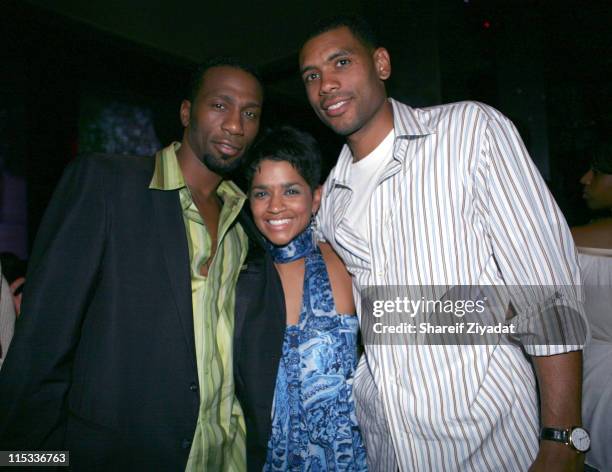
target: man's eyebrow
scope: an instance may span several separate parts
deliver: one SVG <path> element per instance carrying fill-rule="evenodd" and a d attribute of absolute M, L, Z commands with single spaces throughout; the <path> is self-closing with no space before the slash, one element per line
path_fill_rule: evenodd
<path fill-rule="evenodd" d="M 341 49 L 332 53 L 327 57 L 326 62 L 330 62 L 340 57 L 348 55 L 350 55 L 354 52 L 350 49 Z"/>
<path fill-rule="evenodd" d="M 350 49 L 340 49 L 331 53 L 325 60 L 325 62 L 330 62 L 340 57 L 348 55 L 350 55 L 354 52 Z M 308 71 L 314 69 L 316 69 L 316 67 L 312 65 L 305 65 L 301 70 L 301 74 L 303 74 Z"/>
<path fill-rule="evenodd" d="M 311 65 L 306 65 L 308 66 L 304 66 L 301 70 L 301 71 L 302 76 L 305 72 L 316 69 L 316 67 Z"/>
<path fill-rule="evenodd" d="M 233 96 L 225 94 L 216 94 L 209 97 L 212 99 L 221 99 L 230 103 L 236 103 L 236 99 Z M 262 103 L 255 101 L 250 101 L 243 105 L 243 108 L 262 108 Z"/>
<path fill-rule="evenodd" d="M 218 94 L 212 95 L 211 98 L 213 99 L 217 98 L 218 99 L 222 99 L 229 102 L 235 102 L 235 100 L 232 96 L 220 93 Z"/>

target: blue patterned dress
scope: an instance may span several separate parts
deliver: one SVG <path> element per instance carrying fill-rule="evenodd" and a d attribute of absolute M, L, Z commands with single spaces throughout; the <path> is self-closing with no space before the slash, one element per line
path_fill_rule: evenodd
<path fill-rule="evenodd" d="M 352 390 L 353 375 L 357 364 L 357 341 L 358 321 L 356 316 L 340 315 L 336 312 L 327 270 L 321 252 L 313 241 L 311 229 L 307 229 L 285 247 L 271 246 L 272 254 L 276 263 L 285 263 L 305 257 L 305 270 L 302 305 L 298 324 L 287 326 L 278 373 L 273 407 L 272 428 L 264 471 L 367 471 L 365 447 L 356 421 Z"/>

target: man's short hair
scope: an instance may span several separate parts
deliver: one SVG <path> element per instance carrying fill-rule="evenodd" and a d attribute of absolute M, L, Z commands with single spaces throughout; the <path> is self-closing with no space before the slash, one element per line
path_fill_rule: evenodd
<path fill-rule="evenodd" d="M 256 78 L 263 90 L 262 80 L 258 70 L 253 66 L 244 62 L 238 58 L 230 56 L 216 56 L 197 66 L 193 72 L 190 79 L 187 99 L 192 103 L 193 103 L 201 87 L 204 76 L 207 70 L 214 67 L 220 67 L 224 66 L 236 68 L 244 71 Z"/>
<path fill-rule="evenodd" d="M 292 165 L 313 191 L 319 185 L 321 176 L 321 155 L 319 146 L 315 138 L 310 134 L 290 126 L 281 126 L 266 131 L 258 142 L 254 145 L 250 155 L 250 160 L 246 170 L 246 177 L 249 190 L 254 176 L 258 170 L 262 161 L 267 160 L 278 162 L 285 161 Z"/>
<path fill-rule="evenodd" d="M 301 49 L 311 39 L 323 33 L 342 27 L 346 27 L 367 49 L 372 50 L 380 46 L 378 38 L 375 32 L 368 22 L 363 17 L 356 15 L 341 15 L 317 21 L 313 30 L 302 43 Z"/>

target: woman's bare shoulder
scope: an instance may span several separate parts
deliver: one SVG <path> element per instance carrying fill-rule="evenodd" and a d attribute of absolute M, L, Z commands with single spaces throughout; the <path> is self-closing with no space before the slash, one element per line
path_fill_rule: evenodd
<path fill-rule="evenodd" d="M 326 263 L 329 264 L 336 264 L 340 265 L 345 269 L 343 262 L 334 250 L 329 243 L 319 241 L 318 244 L 319 249 L 320 249 Z"/>
<path fill-rule="evenodd" d="M 603 219 L 596 220 L 586 225 L 580 226 L 576 226 L 571 228 L 572 235 L 576 246 L 598 248 L 612 248 L 612 218 L 601 218 Z"/>
<path fill-rule="evenodd" d="M 352 279 L 341 259 L 329 244 L 320 242 L 319 245 L 329 276 L 336 307 L 338 313 L 354 314 L 355 310 L 352 292 Z"/>

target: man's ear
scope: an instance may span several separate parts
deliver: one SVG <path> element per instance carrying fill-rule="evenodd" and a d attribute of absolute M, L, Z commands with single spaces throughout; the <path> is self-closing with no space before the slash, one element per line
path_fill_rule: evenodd
<path fill-rule="evenodd" d="M 188 126 L 190 121 L 191 103 L 190 101 L 185 99 L 181 102 L 180 113 L 180 117 L 183 127 L 187 127 Z"/>
<path fill-rule="evenodd" d="M 313 194 L 313 199 L 312 210 L 313 216 L 318 211 L 320 206 L 322 193 L 322 186 L 319 185 L 314 189 Z"/>
<path fill-rule="evenodd" d="M 373 53 L 373 58 L 376 70 L 378 76 L 382 81 L 386 80 L 390 77 L 391 73 L 391 65 L 390 56 L 387 50 L 382 47 L 378 47 Z"/>

